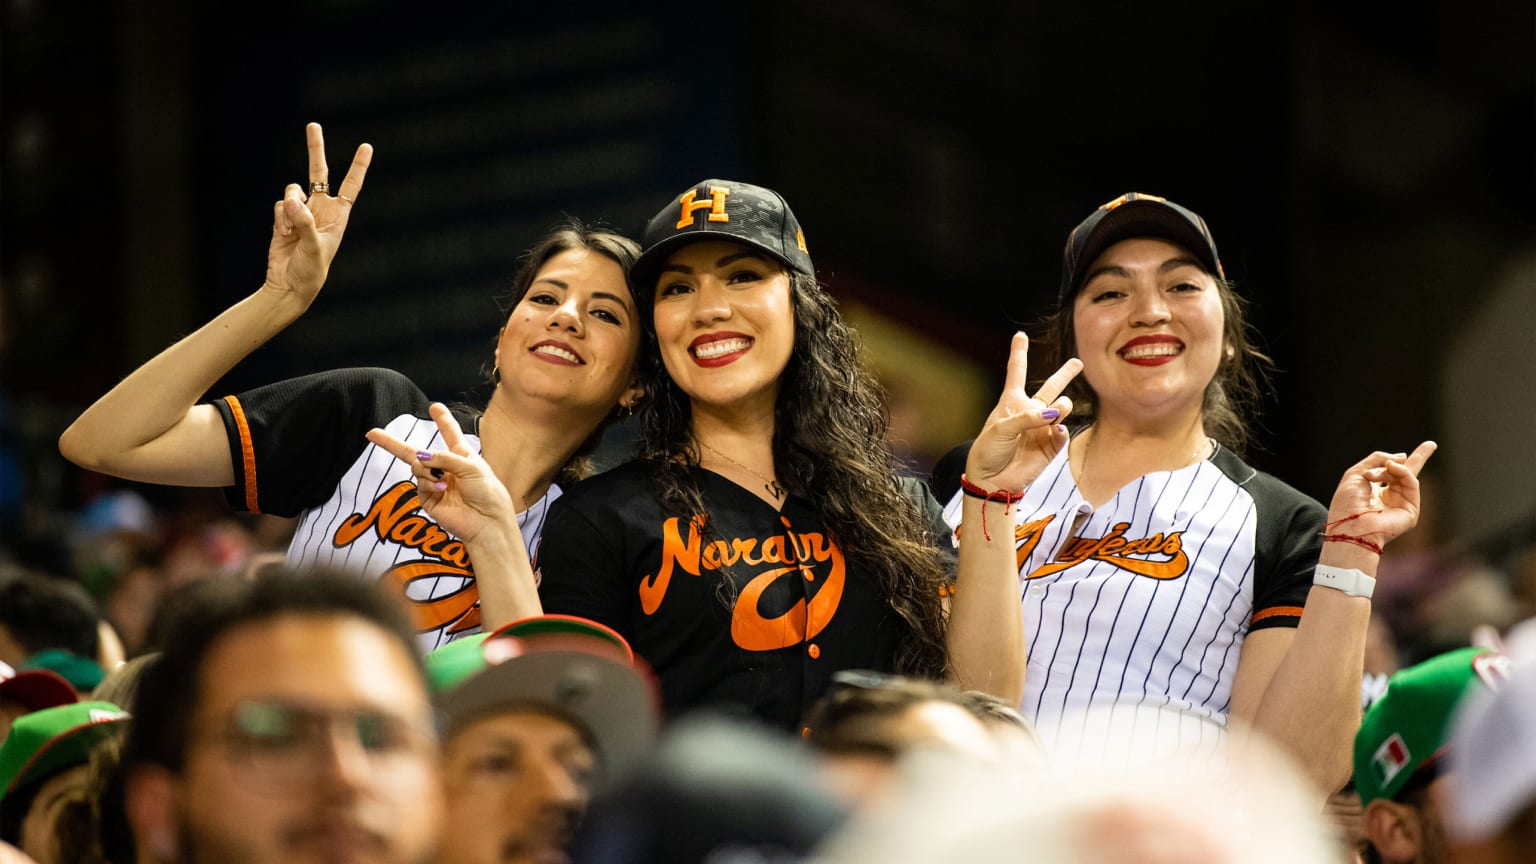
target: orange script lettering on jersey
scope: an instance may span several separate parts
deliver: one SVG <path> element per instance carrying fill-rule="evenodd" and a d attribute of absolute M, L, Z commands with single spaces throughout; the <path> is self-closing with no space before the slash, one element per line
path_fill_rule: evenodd
<path fill-rule="evenodd" d="M 1188 557 L 1182 549 L 1181 532 L 1174 532 L 1167 535 L 1159 533 L 1144 538 L 1127 540 L 1123 536 L 1129 525 L 1126 521 L 1115 524 L 1109 534 L 1099 538 L 1078 537 L 1068 542 L 1055 559 L 1030 573 L 1026 578 L 1033 579 L 1054 574 L 1090 559 L 1105 562 L 1138 575 L 1161 580 L 1173 579 L 1183 575 L 1188 568 Z M 1163 560 L 1132 556 L 1166 556 Z M 1038 528 L 1032 542 L 1038 542 Z M 1021 552 L 1021 564 L 1027 556 Z M 1048 519 L 1040 523 L 1041 530 L 1044 526 Z"/>
<path fill-rule="evenodd" d="M 428 632 L 450 624 L 449 632 L 454 633 L 480 625 L 479 599 L 471 563 L 464 545 L 426 517 L 416 514 L 420 504 L 414 481 L 400 481 L 376 498 L 366 514 L 350 514 L 335 531 L 332 543 L 339 548 L 351 544 L 372 528 L 379 539 L 396 543 L 431 557 L 395 565 L 383 577 L 407 602 L 413 621 L 419 632 Z M 406 589 L 414 580 L 447 576 L 470 580 L 461 589 L 445 596 L 421 600 L 410 597 Z"/>
<path fill-rule="evenodd" d="M 732 639 L 744 650 L 767 651 L 796 645 L 816 636 L 835 616 L 846 581 L 845 561 L 839 548 L 820 532 L 776 534 L 767 538 L 738 538 L 713 540 L 706 544 L 702 541 L 703 515 L 688 520 L 685 536 L 679 517 L 668 518 L 663 525 L 662 563 L 656 574 L 642 579 L 638 588 L 642 611 L 647 615 L 655 614 L 665 597 L 676 567 L 693 576 L 725 566 L 783 565 L 762 570 L 743 587 L 732 608 Z M 784 577 L 818 583 L 813 597 L 798 599 L 788 611 L 768 619 L 758 610 L 759 600 L 773 584 Z M 825 579 L 818 579 L 810 569 L 812 564 L 829 565 Z"/>

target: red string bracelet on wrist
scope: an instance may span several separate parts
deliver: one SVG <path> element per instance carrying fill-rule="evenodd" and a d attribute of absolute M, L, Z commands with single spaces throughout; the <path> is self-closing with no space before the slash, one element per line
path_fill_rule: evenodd
<path fill-rule="evenodd" d="M 1323 529 L 1326 533 L 1327 530 L 1349 521 L 1359 518 L 1367 513 L 1373 511 L 1362 511 L 1362 512 L 1347 516 L 1335 521 L 1324 524 Z"/>
<path fill-rule="evenodd" d="M 990 501 L 998 501 L 1008 506 L 1022 500 L 1024 496 L 1023 492 L 1013 493 L 1006 490 L 987 490 L 969 481 L 966 475 L 962 474 L 960 480 L 960 486 L 965 495 L 983 500 L 982 511 L 982 524 L 984 537 L 988 540 L 992 539 L 987 528 L 985 502 Z"/>
<path fill-rule="evenodd" d="M 1342 534 L 1333 534 L 1323 533 L 1322 538 L 1324 542 L 1345 542 L 1355 544 L 1370 550 L 1379 555 L 1383 553 L 1383 547 L 1380 545 L 1360 537 Z"/>

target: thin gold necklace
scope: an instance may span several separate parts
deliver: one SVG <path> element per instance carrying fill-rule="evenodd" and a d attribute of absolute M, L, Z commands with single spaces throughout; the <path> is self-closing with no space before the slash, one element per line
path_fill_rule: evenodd
<path fill-rule="evenodd" d="M 746 471 L 756 477 L 764 481 L 764 487 L 768 494 L 777 500 L 785 497 L 786 493 L 782 486 L 774 479 L 769 478 L 702 441 L 697 441 L 701 446 L 730 463 Z"/>
<path fill-rule="evenodd" d="M 1091 449 L 1096 440 L 1096 432 L 1093 432 L 1085 444 L 1083 456 L 1077 473 L 1076 484 L 1080 490 L 1083 485 L 1083 479 L 1086 475 L 1086 470 Z M 1200 461 L 1202 452 L 1209 446 L 1214 450 L 1214 441 L 1208 436 L 1200 442 L 1192 453 L 1188 465 Z M 1094 428 L 1090 426 L 1088 432 Z"/>

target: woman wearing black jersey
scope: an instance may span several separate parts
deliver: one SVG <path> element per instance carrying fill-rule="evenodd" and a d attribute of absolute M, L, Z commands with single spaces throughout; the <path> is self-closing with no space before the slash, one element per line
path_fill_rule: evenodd
<path fill-rule="evenodd" d="M 796 728 L 838 669 L 856 667 L 948 679 L 1016 701 L 1022 686 L 1022 644 L 1004 492 L 1023 487 L 1064 443 L 1069 401 L 1057 397 L 1078 366 L 1071 360 L 1032 397 L 1025 390 L 1027 340 L 1015 339 L 1005 391 L 969 456 L 968 479 L 975 496 L 966 505 L 980 527 L 960 538 L 957 578 L 938 505 L 921 484 L 902 481 L 886 442 L 887 421 L 877 385 L 862 365 L 854 335 L 815 275 L 800 226 L 782 197 L 772 190 L 730 180 L 707 180 L 671 200 L 650 222 L 630 281 L 646 320 L 649 348 L 660 356 L 639 419 L 639 459 L 582 482 L 552 507 L 538 561 L 544 610 L 593 618 L 619 630 L 658 673 L 670 716 L 703 706 L 732 706 L 784 729 Z M 985 506 L 994 530 L 980 528 Z"/>

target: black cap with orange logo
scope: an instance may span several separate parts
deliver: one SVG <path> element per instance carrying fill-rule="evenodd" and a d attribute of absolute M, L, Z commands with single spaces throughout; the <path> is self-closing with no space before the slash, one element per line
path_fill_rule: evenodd
<path fill-rule="evenodd" d="M 814 270 L 800 225 L 784 198 L 772 189 L 736 181 L 711 179 L 699 182 L 676 197 L 648 222 L 641 239 L 642 253 L 630 271 L 630 283 L 635 297 L 644 306 L 650 305 L 661 266 L 671 252 L 691 242 L 713 239 L 741 242 L 766 252 L 792 270 L 814 277 Z"/>
<path fill-rule="evenodd" d="M 1225 278 L 1214 240 L 1203 218 L 1189 209 L 1158 196 L 1131 192 L 1100 206 L 1072 231 L 1065 246 L 1059 300 L 1063 306 L 1071 301 L 1080 287 L 1087 267 L 1115 242 L 1135 237 L 1156 237 L 1173 242 L 1196 256 L 1208 272 L 1219 279 Z"/>

